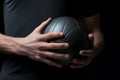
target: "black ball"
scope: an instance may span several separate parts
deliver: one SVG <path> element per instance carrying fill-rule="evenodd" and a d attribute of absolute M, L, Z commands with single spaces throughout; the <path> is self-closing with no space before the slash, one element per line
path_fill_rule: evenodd
<path fill-rule="evenodd" d="M 64 59 L 66 60 L 60 59 L 50 59 L 53 60 L 56 62 L 63 64 L 63 66 L 67 66 L 71 63 L 73 59 L 81 55 L 79 55 L 79 51 L 82 49 L 86 49 L 90 48 L 90 44 L 88 38 L 88 34 L 85 28 L 81 23 L 80 21 L 72 17 L 62 16 L 63 17 L 59 17 L 52 20 L 52 21 L 43 31 L 44 35 L 45 33 L 54 32 L 63 32 L 64 36 L 60 38 L 56 39 L 49 40 L 48 42 L 52 42 L 59 43 L 65 42 L 69 43 L 69 47 L 67 49 L 63 49 L 49 50 L 52 51 L 62 54 L 63 53 L 68 53 L 70 57 L 68 58 L 70 59 Z"/>

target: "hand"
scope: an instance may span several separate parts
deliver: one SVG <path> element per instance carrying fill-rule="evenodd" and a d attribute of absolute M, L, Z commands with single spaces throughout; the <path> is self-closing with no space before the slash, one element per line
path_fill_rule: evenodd
<path fill-rule="evenodd" d="M 80 57 L 82 54 L 83 58 L 78 58 L 74 59 L 71 65 L 69 66 L 72 68 L 82 68 L 86 66 L 90 63 L 91 63 L 91 62 L 95 56 L 99 53 L 100 53 L 101 49 L 102 51 L 103 43 L 103 37 L 101 33 L 99 32 L 97 32 L 93 34 L 89 34 L 88 36 L 91 41 L 93 44 L 93 48 L 89 50 L 81 50 L 79 54 L 80 54 Z"/>
<path fill-rule="evenodd" d="M 42 30 L 50 23 L 51 19 L 49 17 L 49 19 L 45 21 L 41 24 L 29 35 L 24 38 L 18 39 L 16 40 L 19 44 L 20 45 L 19 50 L 17 53 L 20 55 L 29 57 L 30 58 L 34 60 L 42 62 L 47 64 L 50 65 L 58 67 L 62 67 L 61 64 L 59 64 L 48 59 L 48 57 L 51 58 L 64 59 L 68 58 L 68 54 L 65 53 L 61 54 L 53 52 L 49 52 L 48 50 L 53 49 L 64 49 L 68 47 L 68 44 L 66 43 L 49 43 L 47 42 L 49 39 L 58 38 L 63 36 L 63 34 L 59 32 L 53 32 L 45 34 L 42 34 Z"/>

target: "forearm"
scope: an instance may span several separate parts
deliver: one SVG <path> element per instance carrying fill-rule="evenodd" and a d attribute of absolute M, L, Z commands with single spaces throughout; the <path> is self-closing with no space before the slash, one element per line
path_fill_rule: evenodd
<path fill-rule="evenodd" d="M 92 32 L 100 31 L 100 19 L 99 14 L 96 14 L 96 15 L 88 17 L 80 18 L 79 19 L 83 25 L 87 30 L 89 33 L 94 33 Z"/>
<path fill-rule="evenodd" d="M 17 40 L 15 38 L 1 34 L 0 35 L 0 52 L 7 54 L 17 54 L 18 53 L 19 45 L 15 40 Z"/>

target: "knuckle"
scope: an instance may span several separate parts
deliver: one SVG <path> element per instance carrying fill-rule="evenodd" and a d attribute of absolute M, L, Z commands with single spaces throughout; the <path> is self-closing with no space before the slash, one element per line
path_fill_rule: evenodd
<path fill-rule="evenodd" d="M 63 59 L 66 59 L 66 56 L 62 54 L 57 56 L 61 58 Z"/>
<path fill-rule="evenodd" d="M 62 57 L 58 54 L 53 52 L 54 53 L 50 53 L 49 56 L 49 57 L 54 58 L 60 58 Z"/>
<path fill-rule="evenodd" d="M 53 48 L 57 47 L 56 46 L 55 43 L 50 43 L 50 47 Z"/>
<path fill-rule="evenodd" d="M 68 57 L 68 55 L 64 54 L 55 53 L 57 54 L 55 56 L 58 58 L 63 59 L 67 59 Z"/>
<path fill-rule="evenodd" d="M 36 61 L 37 60 L 40 60 L 42 58 L 39 56 L 35 56 Z"/>
<path fill-rule="evenodd" d="M 53 53 L 51 53 L 50 52 L 49 57 L 55 57 L 57 56 Z"/>
<path fill-rule="evenodd" d="M 54 49 L 63 49 L 67 47 L 63 42 L 63 44 L 61 43 L 50 43 L 50 47 Z"/>
<path fill-rule="evenodd" d="M 51 44 L 47 43 L 49 44 L 45 47 L 48 49 L 52 49 Z"/>
<path fill-rule="evenodd" d="M 64 48 L 68 48 L 70 46 L 66 43 L 61 43 L 61 47 Z"/>
<path fill-rule="evenodd" d="M 37 51 L 39 51 L 37 50 L 42 48 L 42 46 L 36 43 L 35 45 L 34 43 L 34 50 Z"/>
<path fill-rule="evenodd" d="M 41 60 L 41 57 L 37 56 L 33 56 L 31 57 L 30 58 L 36 61 L 37 61 Z"/>
<path fill-rule="evenodd" d="M 56 35 L 52 32 L 50 32 L 49 35 L 49 37 L 54 37 Z"/>
<path fill-rule="evenodd" d="M 49 43 L 48 48 L 51 49 L 56 49 L 58 46 L 57 47 L 55 43 Z"/>
<path fill-rule="evenodd" d="M 50 32 L 50 36 L 55 37 L 61 36 L 59 34 L 59 33 L 60 32 Z"/>

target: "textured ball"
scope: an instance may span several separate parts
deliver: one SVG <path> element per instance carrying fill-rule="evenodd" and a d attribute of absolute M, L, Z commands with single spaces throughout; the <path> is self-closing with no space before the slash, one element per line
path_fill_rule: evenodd
<path fill-rule="evenodd" d="M 63 64 L 63 66 L 68 66 L 71 62 L 73 59 L 74 58 L 80 56 L 79 53 L 80 50 L 83 49 L 88 49 L 90 46 L 89 39 L 88 41 L 88 36 L 87 32 L 83 26 L 80 22 L 80 21 L 72 17 L 63 16 L 61 17 L 60 17 L 53 19 L 53 21 L 47 26 L 43 32 L 43 33 L 56 32 L 63 32 L 64 36 L 61 38 L 50 40 L 48 41 L 51 42 L 60 43 L 65 42 L 69 43 L 69 48 L 65 49 L 62 49 L 50 50 L 61 54 L 64 53 L 68 53 L 70 57 L 68 58 L 70 59 L 64 59 L 66 60 L 60 59 L 50 59 L 53 60 L 59 63 Z"/>

